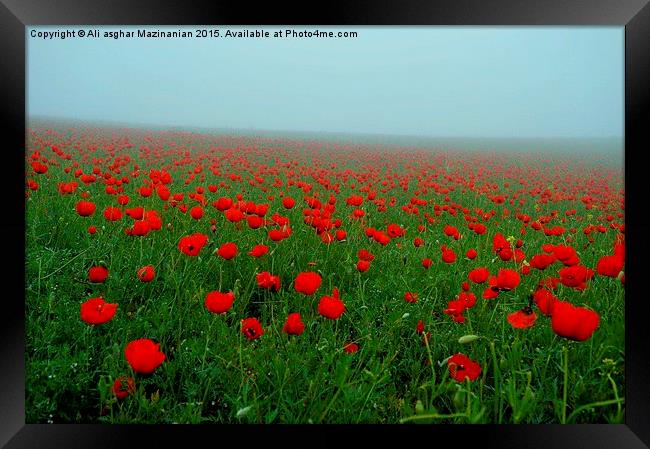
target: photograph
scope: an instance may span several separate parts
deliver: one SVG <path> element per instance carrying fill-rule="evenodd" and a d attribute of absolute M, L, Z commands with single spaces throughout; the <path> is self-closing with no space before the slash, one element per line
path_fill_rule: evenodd
<path fill-rule="evenodd" d="M 24 411 L 26 424 L 626 424 L 626 181 L 625 176 L 626 26 L 454 26 L 26 25 L 25 30 L 25 91 L 24 212 L 25 220 Z"/>

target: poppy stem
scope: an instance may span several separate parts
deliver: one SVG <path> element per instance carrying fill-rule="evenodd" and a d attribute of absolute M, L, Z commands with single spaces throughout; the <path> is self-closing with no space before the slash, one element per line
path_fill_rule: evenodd
<path fill-rule="evenodd" d="M 243 387 L 245 382 L 245 378 L 243 365 L 242 348 L 242 337 L 240 332 L 238 337 L 239 341 L 238 351 L 240 370 L 241 378 L 241 382 L 238 394 L 240 393 Z"/>
<path fill-rule="evenodd" d="M 467 418 L 469 421 L 471 414 L 471 381 L 469 377 L 465 377 L 467 388 L 466 392 L 467 404 L 467 408 L 466 412 Z"/>
<path fill-rule="evenodd" d="M 495 384 L 495 391 L 499 391 L 501 382 L 501 375 L 497 360 L 494 342 L 490 342 L 490 348 L 491 352 L 493 361 L 494 372 Z M 502 396 L 499 392 L 498 397 L 498 401 L 495 401 L 495 406 L 497 407 L 497 411 L 495 411 L 495 416 L 498 412 L 499 417 L 497 423 L 502 424 Z"/>
<path fill-rule="evenodd" d="M 202 363 L 201 366 L 201 371 L 203 371 L 204 370 L 207 357 L 208 350 L 209 344 L 212 328 L 213 322 L 215 320 L 210 320 L 208 325 L 208 329 L 206 335 L 206 340 Z"/>
<path fill-rule="evenodd" d="M 139 240 L 140 246 L 139 263 L 139 265 L 142 265 L 143 247 L 143 240 L 141 237 Z"/>
<path fill-rule="evenodd" d="M 427 336 L 426 331 L 424 334 L 424 339 L 427 350 L 428 357 L 432 371 L 432 383 L 435 384 L 436 378 L 435 368 L 433 363 L 432 356 L 429 344 L 429 339 Z"/>
<path fill-rule="evenodd" d="M 71 263 L 74 260 L 86 252 L 91 248 L 89 247 L 84 250 L 80 252 L 76 255 L 70 259 L 56 270 L 42 277 L 42 279 L 45 279 L 59 272 L 65 267 Z"/>
<path fill-rule="evenodd" d="M 563 405 L 561 423 L 566 424 L 567 397 L 568 381 L 568 350 L 565 344 L 563 347 L 563 368 L 564 374 L 563 397 Z"/>

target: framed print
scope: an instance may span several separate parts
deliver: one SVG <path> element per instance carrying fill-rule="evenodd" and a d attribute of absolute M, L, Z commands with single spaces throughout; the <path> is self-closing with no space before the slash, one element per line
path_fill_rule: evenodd
<path fill-rule="evenodd" d="M 286 438 L 285 430 L 332 441 L 364 435 L 431 438 L 452 445 L 471 437 L 494 447 L 642 448 L 650 445 L 647 331 L 643 279 L 650 224 L 645 216 L 644 163 L 650 9 L 645 2 L 450 3 L 323 7 L 320 17 L 269 5 L 259 9 L 223 4 L 6 2 L 0 6 L 6 166 L 2 179 L 8 198 L 4 221 L 7 285 L 25 285 L 6 297 L 0 442 L 8 447 L 124 447 L 143 437 L 150 442 L 183 442 L 224 430 L 237 439 Z"/>

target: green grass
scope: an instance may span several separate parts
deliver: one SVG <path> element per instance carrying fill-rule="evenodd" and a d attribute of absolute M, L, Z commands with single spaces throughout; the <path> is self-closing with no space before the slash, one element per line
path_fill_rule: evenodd
<path fill-rule="evenodd" d="M 343 183 L 334 216 L 343 218 L 348 240 L 327 245 L 302 221 L 303 193 L 296 186 L 287 188 L 297 207 L 285 212 L 278 198 L 269 202 L 261 190 L 207 173 L 206 182 L 183 185 L 183 171 L 173 173 L 172 192 L 192 190 L 196 186 L 227 181 L 233 188 L 205 194 L 211 202 L 221 196 L 232 196 L 247 186 L 246 200 L 271 203 L 268 218 L 275 210 L 290 218 L 294 235 L 278 244 L 269 240 L 265 229 L 239 229 L 210 205 L 199 222 L 173 207 L 163 211 L 159 197 L 142 198 L 134 191 L 142 182 L 136 178 L 124 188 L 132 200 L 127 207 L 140 205 L 160 211 L 164 227 L 144 237 L 128 237 L 122 231 L 133 221 L 127 216 L 114 224 L 103 219 L 103 208 L 116 202 L 99 183 L 81 186 L 75 195 L 59 195 L 56 184 L 74 177 L 52 166 L 47 174 L 31 176 L 41 185 L 27 200 L 26 295 L 26 422 L 149 423 L 622 423 L 624 418 L 624 287 L 615 279 L 595 275 L 583 293 L 560 285 L 555 293 L 559 298 L 598 310 L 602 322 L 591 339 L 574 343 L 553 334 L 549 319 L 541 314 L 532 329 L 513 329 L 505 317 L 528 304 L 528 296 L 542 277 L 557 275 L 558 262 L 541 273 L 534 269 L 514 291 L 501 293 L 497 300 L 487 301 L 480 297 L 485 285 L 471 287 L 478 297 L 476 306 L 465 313 L 466 323 L 458 324 L 442 312 L 473 268 L 486 265 L 493 274 L 503 267 L 515 268 L 514 262 L 493 261 L 492 238 L 496 232 L 519 237 L 521 223 L 512 217 L 502 220 L 499 214 L 487 223 L 489 231 L 481 237 L 468 230 L 461 212 L 455 218 L 444 212 L 423 234 L 416 229 L 422 217 L 403 213 L 399 206 L 408 203 L 416 186 L 412 179 L 408 193 L 397 188 L 379 197 L 397 196 L 397 206 L 380 213 L 364 201 L 369 226 L 385 229 L 387 223 L 399 223 L 408 233 L 385 247 L 367 239 L 358 223 L 348 218 L 352 208 L 345 205 L 345 197 L 358 192 Z M 134 375 L 123 355 L 127 342 L 144 337 L 159 342 L 168 359 L 150 376 Z M 579 228 L 572 241 L 584 265 L 593 268 L 600 257 L 610 253 L 616 234 L 610 228 L 587 247 L 581 224 L 568 216 L 566 226 Z M 87 325 L 78 317 L 81 302 L 99 295 L 120 305 L 114 320 L 97 327 Z M 477 381 L 460 383 L 450 379 L 445 359 L 459 351 L 481 364 L 482 372 Z M 347 310 L 338 321 L 330 321 L 316 314 L 317 299 L 332 292 L 338 286 Z M 202 304 L 207 291 L 235 291 L 233 310 L 221 316 L 210 314 Z M 324 282 L 314 297 L 306 297 L 293 290 L 293 280 L 300 271 L 319 271 Z M 500 212 L 506 205 L 496 205 L 483 195 L 459 189 L 449 192 L 451 202 Z M 187 257 L 176 248 L 179 237 L 201 231 L 211 239 L 198 258 Z M 577 207 L 580 217 L 589 213 L 579 201 L 542 204 L 538 213 L 533 198 L 521 209 L 533 217 Z M 529 228 L 522 247 L 528 257 L 541 252 L 541 243 L 562 243 L 565 237 L 547 237 Z M 110 390 L 113 381 L 122 374 L 136 377 L 136 394 L 118 401 Z M 259 317 L 266 334 L 251 343 L 240 332 L 239 321 L 247 316 Z M 266 270 L 281 277 L 282 289 L 276 293 L 258 289 L 254 273 Z M 300 337 L 282 334 L 282 327 L 289 312 L 300 312 L 307 329 Z M 93 217 L 82 218 L 73 211 L 81 191 L 88 191 L 98 208 Z M 376 256 L 368 273 L 358 273 L 355 268 L 357 250 L 367 248 Z M 103 262 L 111 275 L 104 284 L 88 283 L 87 268 Z M 233 241 L 240 247 L 236 258 L 227 262 L 212 253 L 221 243 Z M 152 263 L 157 273 L 153 283 L 139 283 L 135 270 Z M 458 261 L 450 265 L 441 262 L 439 246 L 444 243 L 456 250 Z M 258 260 L 245 254 L 257 243 L 269 244 L 271 253 Z M 454 224 L 464 236 L 458 242 L 442 234 L 444 224 Z M 421 318 L 432 336 L 427 347 L 414 329 Z M 245 181 L 251 177 L 230 159 L 222 162 L 223 172 L 240 170 Z M 346 341 L 358 342 L 360 350 L 353 355 L 342 352 Z M 404 291 L 419 292 L 416 304 L 404 302 Z M 444 195 L 431 193 L 420 196 L 444 205 Z M 472 262 L 463 256 L 470 247 L 480 251 Z M 463 345 L 459 338 L 472 333 L 481 338 Z M 419 261 L 430 256 L 435 264 L 426 271 Z M 417 235 L 427 242 L 417 249 L 412 242 Z M 209 232 L 209 219 L 217 219 L 217 232 Z M 360 170 L 363 164 L 350 159 L 347 166 Z M 85 231 L 92 223 L 99 228 L 94 236 Z M 298 152 L 296 158 L 309 167 L 309 160 Z M 504 192 L 504 179 L 493 179 Z M 432 205 L 420 209 L 433 214 Z M 304 180 L 320 187 L 308 176 Z"/>

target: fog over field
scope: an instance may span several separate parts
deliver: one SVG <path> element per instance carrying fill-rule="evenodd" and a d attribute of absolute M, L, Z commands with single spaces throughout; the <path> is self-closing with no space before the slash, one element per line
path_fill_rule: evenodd
<path fill-rule="evenodd" d="M 583 162 L 602 164 L 623 169 L 624 163 L 624 139 L 620 137 L 570 138 L 560 138 L 544 137 L 540 138 L 450 137 L 437 137 L 375 134 L 292 131 L 253 129 L 196 127 L 184 126 L 147 125 L 123 122 L 99 121 L 86 121 L 41 117 L 29 117 L 28 122 L 31 129 L 54 128 L 70 126 L 105 127 L 109 129 L 139 129 L 155 131 L 183 131 L 202 134 L 258 137 L 297 140 L 308 142 L 334 142 L 342 144 L 355 144 L 373 149 L 391 149 L 408 148 L 437 152 L 441 151 L 535 153 L 544 156 L 579 160 Z"/>
<path fill-rule="evenodd" d="M 90 38 L 47 39 L 27 36 L 27 110 L 29 117 L 50 117 L 154 127 L 204 128 L 252 134 L 267 130 L 286 136 L 288 131 L 294 133 L 322 133 L 322 137 L 349 138 L 343 134 L 381 135 L 369 141 L 412 144 L 420 141 L 400 136 L 434 137 L 437 145 L 482 149 L 509 148 L 536 151 L 620 150 L 623 133 L 623 27 L 347 27 L 339 29 L 358 32 L 355 38 L 228 38 L 222 37 L 157 39 L 133 38 L 118 39 Z M 41 34 L 66 30 L 62 27 L 37 27 Z M 498 142 L 487 139 L 511 138 L 520 140 Z M 98 27 L 102 31 L 120 31 L 115 27 Z M 609 139 L 595 143 L 574 139 Z M 179 27 L 161 27 L 176 32 Z"/>

